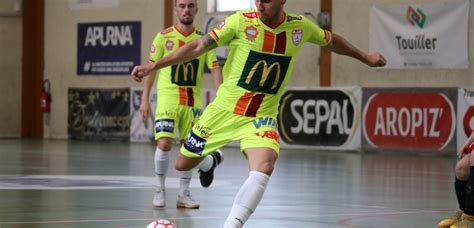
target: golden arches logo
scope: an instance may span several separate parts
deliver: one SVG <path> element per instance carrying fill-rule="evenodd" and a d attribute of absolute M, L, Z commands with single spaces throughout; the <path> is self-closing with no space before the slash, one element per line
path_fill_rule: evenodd
<path fill-rule="evenodd" d="M 193 81 L 194 81 L 195 70 L 193 64 L 190 62 L 185 63 L 177 64 L 175 73 L 174 78 L 175 76 L 175 81 L 179 82 L 179 74 L 182 67 L 184 77 L 183 79 L 184 81 L 188 81 L 188 75 L 190 76 L 190 80 Z"/>
<path fill-rule="evenodd" d="M 268 68 L 268 63 L 264 60 L 260 60 L 254 65 L 250 71 L 250 72 L 245 81 L 248 85 L 250 83 L 256 71 L 260 65 L 261 64 L 263 65 L 262 70 L 262 76 L 260 80 L 259 85 L 263 87 L 268 77 L 268 76 L 274 67 L 276 67 L 276 76 L 273 84 L 271 88 L 271 89 L 275 89 L 278 85 L 278 83 L 280 79 L 281 69 L 281 65 L 277 62 L 272 63 Z"/>

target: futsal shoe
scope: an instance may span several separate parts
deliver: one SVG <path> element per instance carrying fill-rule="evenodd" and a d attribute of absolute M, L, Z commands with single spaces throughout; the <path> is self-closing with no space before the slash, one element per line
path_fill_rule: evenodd
<path fill-rule="evenodd" d="M 166 206 L 165 199 L 165 190 L 163 189 L 159 189 L 161 190 L 156 190 L 156 191 L 153 198 L 152 204 L 153 206 L 158 208 L 162 208 Z"/>
<path fill-rule="evenodd" d="M 474 228 L 474 216 L 465 214 L 462 214 L 461 218 L 461 222 L 455 225 L 453 225 L 449 228 Z"/>
<path fill-rule="evenodd" d="M 205 172 L 201 170 L 198 171 L 200 175 L 200 182 L 202 186 L 206 188 L 210 186 L 212 184 L 214 177 L 214 170 L 223 160 L 223 154 L 220 150 L 216 150 L 210 154 L 212 156 L 213 160 L 213 164 L 211 169 Z"/>
<path fill-rule="evenodd" d="M 185 190 L 183 194 L 182 195 L 178 194 L 178 198 L 176 206 L 177 208 L 190 209 L 197 209 L 201 206 L 192 198 L 189 190 Z"/>
<path fill-rule="evenodd" d="M 438 227 L 441 228 L 450 228 L 451 226 L 456 224 L 460 222 L 461 221 L 461 217 L 463 212 L 461 210 L 457 210 L 454 214 L 447 218 L 439 222 Z"/>

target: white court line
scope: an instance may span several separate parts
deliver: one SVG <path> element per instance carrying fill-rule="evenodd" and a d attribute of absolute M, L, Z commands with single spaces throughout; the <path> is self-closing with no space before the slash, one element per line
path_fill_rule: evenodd
<path fill-rule="evenodd" d="M 159 218 L 148 218 L 134 219 L 130 219 L 106 219 L 84 220 L 68 220 L 46 221 L 42 220 L 42 221 L 15 222 L 0 222 L 0 225 L 29 224 L 53 224 L 76 223 L 92 223 L 115 222 L 143 221 L 153 221 Z M 306 216 L 301 216 L 293 215 L 286 217 L 278 216 L 277 218 L 278 220 L 285 219 L 306 218 L 329 217 L 345 217 L 349 216 L 382 215 L 389 215 L 412 214 L 416 214 L 422 212 L 412 211 L 410 212 L 379 212 L 355 213 L 325 214 Z M 172 217 L 164 218 L 172 221 L 175 220 L 185 220 L 222 219 L 226 218 L 222 217 L 198 216 L 194 217 Z M 265 216 L 252 216 L 252 219 L 275 219 L 275 217 Z M 441 213 L 434 211 L 425 211 L 422 213 Z"/>

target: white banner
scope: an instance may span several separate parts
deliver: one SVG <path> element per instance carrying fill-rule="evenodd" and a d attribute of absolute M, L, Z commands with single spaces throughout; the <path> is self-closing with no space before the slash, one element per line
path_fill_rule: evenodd
<path fill-rule="evenodd" d="M 130 98 L 130 142 L 154 142 L 154 115 L 157 99 L 155 86 L 151 90 L 151 95 L 150 100 L 151 112 L 149 116 L 146 120 L 143 120 L 140 111 L 141 96 L 143 91 L 143 87 L 131 87 L 130 90 L 131 97 Z"/>
<path fill-rule="evenodd" d="M 464 143 L 467 139 L 474 128 L 474 91 L 471 87 L 470 89 L 464 88 L 459 88 L 458 91 L 457 119 L 457 153 L 459 153 Z"/>
<path fill-rule="evenodd" d="M 372 6 L 370 18 L 370 36 L 369 47 L 370 51 L 378 51 L 387 57 L 387 66 L 384 68 L 397 69 L 467 69 L 469 64 L 468 55 L 468 36 L 469 0 L 461 0 L 443 4 Z"/>

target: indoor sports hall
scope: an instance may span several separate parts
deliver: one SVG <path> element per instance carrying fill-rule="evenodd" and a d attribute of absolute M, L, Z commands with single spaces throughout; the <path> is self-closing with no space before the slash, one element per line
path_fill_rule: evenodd
<path fill-rule="evenodd" d="M 212 137 L 213 129 L 200 126 L 199 118 L 228 85 L 245 89 L 246 94 L 220 107 L 250 119 L 257 139 L 274 141 L 281 148 L 263 195 L 255 210 L 245 205 L 252 215 L 242 224 L 247 228 L 299 227 L 306 228 L 455 228 L 474 227 L 469 221 L 474 183 L 469 171 L 474 169 L 474 157 L 471 133 L 474 128 L 473 3 L 469 0 L 124 0 L 0 0 L 0 124 L 0 228 L 126 228 L 166 227 L 155 224 L 158 219 L 173 222 L 170 228 L 222 228 L 240 201 L 249 202 L 256 194 L 243 190 L 253 169 L 253 156 L 244 156 L 238 139 L 222 147 L 222 162 L 213 161 L 214 177 L 210 187 L 201 187 L 199 167 L 192 170 L 188 191 L 199 205 L 198 209 L 176 208 L 182 194 L 183 176 L 175 167 L 175 161 L 180 160 L 179 134 L 174 131 L 165 176 L 164 205 L 157 207 L 155 201 L 158 181 L 155 133 L 178 127 L 154 115 L 164 96 L 158 80 L 168 75 L 163 71 L 159 72 L 149 95 L 150 114 L 143 116 L 143 100 L 146 76 L 138 83 L 131 75 L 135 66 L 149 63 L 157 49 L 155 37 L 163 36 L 161 51 L 173 51 L 187 45 L 178 36 L 192 34 L 180 31 L 181 15 L 193 19 L 189 25 L 192 32 L 219 44 L 215 51 L 215 64 L 199 68 L 192 61 L 170 67 L 172 85 L 181 80 L 195 80 L 198 70 L 202 71 L 202 96 L 190 99 L 189 85 L 176 96 L 180 102 L 200 104 L 193 112 L 193 131 L 183 139 L 185 150 L 197 153 L 195 148 L 205 148 L 207 136 Z M 239 67 L 234 53 L 251 45 L 263 45 L 256 55 L 251 49 L 243 68 L 241 78 L 233 84 L 229 69 Z M 364 60 L 338 53 L 333 42 L 342 36 L 354 50 L 361 50 Z M 281 98 L 272 108 L 278 112 L 278 116 L 258 116 L 260 105 L 275 94 Z M 220 45 L 219 37 L 229 27 L 237 31 L 232 40 L 242 37 L 245 44 Z M 278 24 L 265 23 L 266 12 L 277 12 L 277 5 L 284 10 Z M 369 67 L 371 53 L 380 53 L 387 62 L 379 67 Z M 215 68 L 224 71 L 218 95 L 213 78 Z M 454 215 L 459 209 L 463 209 L 452 225 L 438 226 L 441 221 Z M 196 15 L 183 13 L 181 3 L 196 6 Z M 314 41 L 311 31 L 322 31 L 320 41 Z M 295 26 L 302 22 L 311 24 L 310 29 Z M 241 25 L 228 18 L 241 18 Z M 237 129 L 225 131 L 238 136 Z M 193 135 L 197 129 L 204 139 Z M 284 60 L 296 48 L 289 61 Z M 460 181 L 468 187 L 459 188 Z"/>

